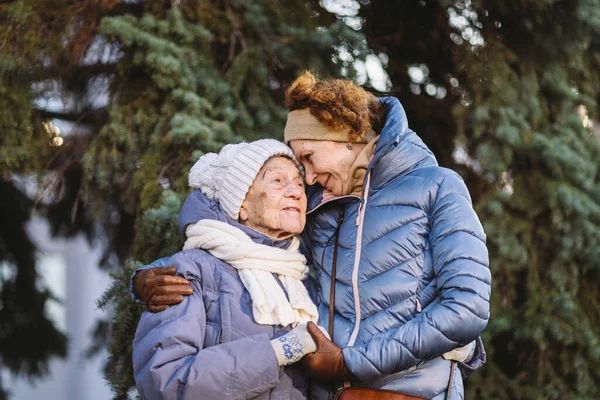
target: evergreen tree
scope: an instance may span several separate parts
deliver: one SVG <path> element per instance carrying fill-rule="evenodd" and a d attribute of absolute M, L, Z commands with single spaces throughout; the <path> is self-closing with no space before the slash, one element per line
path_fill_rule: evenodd
<path fill-rule="evenodd" d="M 399 97 L 406 108 L 412 128 L 421 134 L 443 165 L 458 169 L 466 179 L 487 234 L 493 276 L 492 319 L 483 336 L 488 352 L 488 366 L 467 380 L 466 398 L 505 399 L 585 399 L 600 398 L 600 145 L 592 132 L 590 118 L 598 115 L 600 100 L 600 2 L 594 0 L 546 1 L 424 1 L 408 2 L 369 1 L 361 8 L 359 16 L 364 20 L 363 30 L 373 51 L 384 53 L 393 93 Z"/>
<path fill-rule="evenodd" d="M 345 25 L 312 1 L 135 1 L 17 0 L 0 2 L 0 138 L 1 198 L 0 258 L 15 274 L 1 274 L 0 357 L 11 371 L 33 375 L 44 372 L 49 357 L 65 354 L 65 339 L 42 311 L 50 294 L 36 287 L 34 248 L 22 230 L 33 207 L 48 218 L 57 234 L 68 236 L 83 230 L 90 236 L 92 220 L 101 220 L 110 240 L 104 261 L 113 267 L 131 258 L 126 267 L 115 269 L 115 283 L 100 302 L 114 312 L 116 324 L 100 324 L 97 331 L 98 347 L 108 342 L 111 357 L 105 370 L 118 398 L 125 398 L 132 384 L 130 346 L 141 307 L 128 299 L 128 281 L 131 271 L 144 262 L 173 253 L 182 246 L 175 227 L 179 208 L 187 192 L 186 172 L 199 155 L 244 138 L 281 137 L 285 112 L 280 105 L 285 85 L 307 66 L 323 76 L 353 73 L 352 63 L 366 54 L 365 33 L 368 46 L 379 54 L 392 83 L 390 92 L 404 103 L 412 128 L 422 136 L 442 165 L 457 169 L 466 180 L 487 233 L 493 277 L 492 320 L 484 334 L 489 364 L 468 380 L 466 398 L 532 399 L 541 398 L 598 398 L 600 383 L 600 197 L 599 146 L 589 122 L 598 115 L 600 96 L 600 4 L 599 0 L 545 1 L 431 0 L 392 2 L 377 0 L 322 3 L 349 5 Z M 20 189 L 12 174 L 36 174 L 45 202 L 31 202 Z M 75 123 L 60 147 L 49 146 L 52 128 L 44 124 L 53 118 Z M 98 107 L 93 95 L 103 89 L 109 100 Z M 48 106 L 62 92 L 62 109 Z"/>
<path fill-rule="evenodd" d="M 339 45 L 356 49 L 352 57 L 364 56 L 364 39 L 313 1 L 134 1 L 16 0 L 0 3 L 0 121 L 3 134 L 0 140 L 1 194 L 3 219 L 0 240 L 0 259 L 16 271 L 14 279 L 3 273 L 0 345 L 1 363 L 13 372 L 34 376 L 43 373 L 50 356 L 65 356 L 65 338 L 42 312 L 49 293 L 36 288 L 34 247 L 22 229 L 35 205 L 14 185 L 14 174 L 35 174 L 44 202 L 36 202 L 35 211 L 47 216 L 57 234 L 68 236 L 83 230 L 92 235 L 93 220 L 101 221 L 109 241 L 103 262 L 114 269 L 114 283 L 99 303 L 114 313 L 113 323 L 99 323 L 92 353 L 108 343 L 110 356 L 105 371 L 117 398 L 126 398 L 132 386 L 131 343 L 143 307 L 130 302 L 128 282 L 133 267 L 176 252 L 183 244 L 176 228 L 179 209 L 188 192 L 186 173 L 201 153 L 218 150 L 223 144 L 262 137 L 282 137 L 286 112 L 282 105 L 284 86 L 307 67 L 325 75 L 336 75 L 353 60 L 338 61 L 334 56 Z M 56 129 L 48 121 L 72 122 L 54 147 L 49 142 Z"/>

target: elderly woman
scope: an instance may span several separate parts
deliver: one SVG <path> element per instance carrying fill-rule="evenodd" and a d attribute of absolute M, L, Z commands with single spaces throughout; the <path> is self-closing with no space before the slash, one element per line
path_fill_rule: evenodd
<path fill-rule="evenodd" d="M 311 377 L 323 384 L 311 385 L 311 397 L 324 399 L 344 381 L 349 385 L 380 389 L 437 400 L 463 398 L 462 373 L 480 367 L 486 359 L 479 336 L 488 323 L 491 278 L 484 232 L 473 208 L 467 188 L 457 173 L 438 166 L 435 157 L 418 136 L 408 128 L 407 118 L 399 101 L 392 97 L 378 99 L 352 82 L 344 80 L 319 81 L 308 72 L 293 83 L 286 94 L 286 102 L 290 110 L 285 130 L 285 140 L 304 167 L 308 192 L 308 217 L 303 237 L 307 256 L 315 267 L 321 289 L 319 299 L 320 323 L 332 333 L 332 342 L 309 324 L 308 329 L 317 342 L 317 352 L 304 358 L 303 363 Z M 470 361 L 468 365 L 457 365 L 451 360 Z"/>
<path fill-rule="evenodd" d="M 180 304 L 160 313 L 144 313 L 139 323 L 133 347 L 134 374 L 137 387 L 143 399 L 302 399 L 306 397 L 306 379 L 297 362 L 306 354 L 316 350 L 315 342 L 307 332 L 306 323 L 318 319 L 317 309 L 303 283 L 307 275 L 306 259 L 298 251 L 299 240 L 293 237 L 303 230 L 305 223 L 306 199 L 303 178 L 289 148 L 278 141 L 268 139 L 249 143 L 225 146 L 218 155 L 213 153 L 202 156 L 192 169 L 189 176 L 190 186 L 199 189 L 188 195 L 180 215 L 180 226 L 187 236 L 184 249 L 161 263 L 174 266 L 178 274 L 188 279 L 194 292 Z"/>

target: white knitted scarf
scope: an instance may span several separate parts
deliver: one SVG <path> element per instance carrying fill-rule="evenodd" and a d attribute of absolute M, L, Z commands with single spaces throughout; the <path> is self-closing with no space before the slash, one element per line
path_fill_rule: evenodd
<path fill-rule="evenodd" d="M 187 239 L 182 249 L 203 249 L 237 269 L 242 282 L 252 298 L 254 319 L 259 324 L 284 326 L 311 321 L 317 323 L 318 312 L 301 280 L 306 278 L 308 271 L 305 257 L 298 252 L 299 240 L 295 237 L 287 250 L 255 243 L 250 237 L 241 230 L 226 223 L 212 220 L 202 220 L 186 228 Z M 289 297 L 289 302 L 284 292 L 272 274 L 277 274 Z"/>

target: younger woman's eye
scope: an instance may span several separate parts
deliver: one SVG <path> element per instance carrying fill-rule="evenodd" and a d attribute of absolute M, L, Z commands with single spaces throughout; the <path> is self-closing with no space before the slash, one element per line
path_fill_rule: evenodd
<path fill-rule="evenodd" d="M 312 155 L 310 152 L 308 155 L 307 153 L 304 157 L 306 161 L 310 161 Z"/>

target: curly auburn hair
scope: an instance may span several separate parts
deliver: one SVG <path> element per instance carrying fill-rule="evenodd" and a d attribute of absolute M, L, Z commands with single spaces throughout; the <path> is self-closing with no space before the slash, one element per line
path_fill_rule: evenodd
<path fill-rule="evenodd" d="M 325 124 L 335 129 L 341 129 L 347 126 L 351 129 L 349 134 L 352 141 L 356 142 L 360 141 L 362 136 L 371 129 L 379 134 L 385 120 L 385 111 L 383 106 L 377 98 L 352 81 L 340 79 L 328 80 L 318 80 L 311 72 L 306 71 L 293 82 L 287 90 L 285 96 L 285 105 L 291 111 L 299 109 L 309 108 L 312 114 Z"/>

